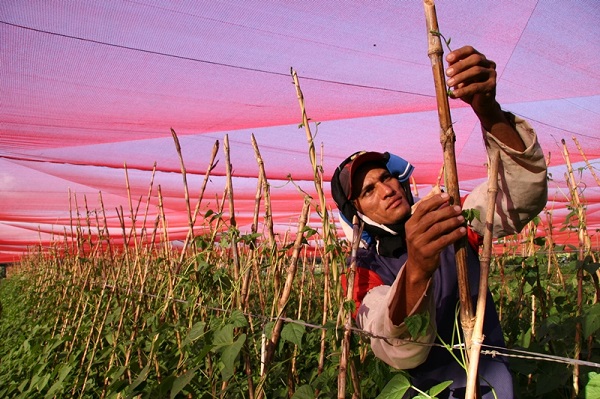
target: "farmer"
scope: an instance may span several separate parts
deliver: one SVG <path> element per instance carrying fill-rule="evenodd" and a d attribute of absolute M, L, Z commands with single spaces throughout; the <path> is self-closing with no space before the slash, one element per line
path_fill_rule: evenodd
<path fill-rule="evenodd" d="M 434 192 L 418 202 L 410 214 L 414 203 L 409 184 L 412 165 L 400 157 L 388 153 L 358 152 L 349 157 L 336 169 L 331 182 L 333 197 L 339 209 L 346 234 L 352 236 L 350 224 L 355 214 L 365 223 L 358 254 L 353 296 L 357 306 L 356 321 L 359 327 L 377 336 L 391 339 L 371 338 L 371 346 L 375 355 L 393 367 L 409 371 L 414 386 L 424 391 L 441 382 L 452 380 L 452 385 L 445 392 L 451 398 L 465 397 L 466 372 L 448 350 L 432 343 L 458 343 L 456 332 L 458 289 L 453 244 L 463 236 L 468 236 L 467 254 L 470 291 L 474 303 L 478 294 L 479 272 L 478 248 L 482 242 L 486 213 L 487 183 L 477 187 L 464 201 L 463 208 L 479 210 L 481 220 L 473 220 L 467 228 L 459 205 L 450 205 L 448 194 Z M 493 234 L 498 237 L 518 232 L 543 209 L 547 198 L 546 167 L 544 157 L 535 133 L 524 120 L 502 111 L 495 99 L 496 81 L 495 63 L 468 45 L 448 54 L 447 84 L 452 90 L 452 97 L 459 98 L 469 104 L 481 123 L 486 150 L 500 150 L 499 184 Z M 512 378 L 505 358 L 482 355 L 479 366 L 480 392 L 483 398 L 513 398 Z M 503 336 L 494 304 L 489 291 L 484 326 L 484 345 L 504 346 Z M 431 317 L 425 334 L 412 339 L 404 322 L 406 316 Z"/>

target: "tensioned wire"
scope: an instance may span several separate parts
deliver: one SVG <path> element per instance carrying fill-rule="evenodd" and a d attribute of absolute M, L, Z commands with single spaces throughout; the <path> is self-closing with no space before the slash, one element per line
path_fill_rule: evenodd
<path fill-rule="evenodd" d="M 517 349 L 513 349 L 494 346 L 481 343 L 482 349 L 480 353 L 484 355 L 489 355 L 493 357 L 500 356 L 533 360 L 537 360 L 572 365 L 586 366 L 600 369 L 600 363 L 534 352 Z M 464 350 L 466 344 L 462 343 L 451 345 L 446 345 L 435 343 L 423 343 L 407 339 L 393 338 L 372 334 L 371 332 L 355 327 L 349 327 L 348 329 L 361 336 L 368 338 L 384 339 L 390 345 L 397 346 L 408 344 L 433 347 L 439 347 L 451 350 Z M 263 320 L 263 329 L 267 322 L 281 320 L 287 323 L 292 323 L 313 329 L 326 330 L 344 330 L 346 327 L 328 327 L 324 325 L 314 324 L 285 317 L 273 317 L 248 313 L 240 311 L 244 316 Z M 106 287 L 114 290 L 116 289 L 154 298 L 164 298 L 153 294 L 137 291 L 123 289 L 110 285 L 106 285 Z M 200 305 L 203 309 L 222 312 L 231 312 L 231 309 L 220 308 Z M 189 304 L 186 300 L 175 298 L 168 298 L 175 302 Z"/>

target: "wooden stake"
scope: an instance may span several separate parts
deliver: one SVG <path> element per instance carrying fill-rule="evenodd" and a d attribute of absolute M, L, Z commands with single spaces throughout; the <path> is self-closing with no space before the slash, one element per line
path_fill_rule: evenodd
<path fill-rule="evenodd" d="M 345 320 L 344 333 L 341 351 L 340 363 L 338 375 L 338 399 L 344 399 L 346 390 L 346 380 L 348 361 L 350 357 L 350 346 L 352 319 L 352 313 L 346 311 Z M 353 235 L 352 242 L 351 263 L 348 269 L 347 283 L 346 302 L 353 300 L 354 281 L 356 270 L 356 258 L 361 239 L 362 227 L 356 214 L 353 219 Z"/>
<path fill-rule="evenodd" d="M 455 141 L 455 136 L 452 125 L 443 68 L 443 55 L 434 0 L 424 0 L 424 4 L 428 36 L 428 54 L 431 62 L 434 79 L 440 126 L 440 138 L 444 157 L 445 183 L 451 204 L 460 204 L 460 197 L 454 145 Z M 466 253 L 467 238 L 465 237 L 455 244 L 455 251 L 459 290 L 461 324 L 467 349 L 471 344 L 471 338 L 474 324 L 473 309 L 468 280 Z"/>
<path fill-rule="evenodd" d="M 234 270 L 234 280 L 238 283 L 240 276 L 240 263 L 237 245 L 237 236 L 235 232 L 237 229 L 237 225 L 235 217 L 234 204 L 234 198 L 232 178 L 232 166 L 230 160 L 230 149 L 228 136 L 227 133 L 224 137 L 224 147 L 227 184 L 227 195 L 229 206 L 230 220 L 229 220 L 231 228 L 233 229 L 231 239 L 231 245 Z M 239 305 L 239 296 L 236 292 L 234 302 Z"/>
<path fill-rule="evenodd" d="M 597 184 L 600 186 L 600 180 L 596 174 L 594 169 L 589 162 L 589 161 L 587 157 L 581 147 L 578 141 L 574 135 L 572 139 L 575 143 L 588 169 L 594 178 Z"/>
<path fill-rule="evenodd" d="M 286 281 L 277 303 L 277 318 L 273 327 L 270 340 L 263 332 L 263 343 L 261 347 L 261 377 L 264 377 L 271 364 L 281 333 L 283 326 L 283 318 L 285 315 L 285 310 L 291 294 L 296 273 L 301 250 L 303 245 L 302 242 L 304 238 L 304 229 L 307 223 L 310 206 L 310 199 L 307 195 L 304 200 L 303 208 L 299 219 L 297 233 L 294 243 L 292 254 L 287 269 Z M 255 393 L 256 398 L 261 399 L 265 397 L 265 393 L 262 384 L 259 384 Z"/>
<path fill-rule="evenodd" d="M 309 157 L 313 170 L 313 176 L 315 188 L 319 198 L 319 206 L 317 209 L 322 219 L 322 226 L 323 228 L 322 237 L 325 249 L 331 243 L 333 235 L 330 228 L 329 218 L 326 205 L 326 200 L 322 185 L 323 181 L 323 170 L 322 165 L 318 165 L 316 159 L 316 152 L 312 133 L 310 127 L 303 96 L 298 77 L 296 71 L 291 68 L 291 72 L 302 116 L 302 123 L 304 127 L 309 147 Z M 323 299 L 323 309 L 322 324 L 327 322 L 331 304 L 330 293 L 330 272 L 334 282 L 339 282 L 337 267 L 330 268 L 330 262 L 331 256 L 324 256 L 323 259 L 324 290 Z M 319 376 L 324 369 L 326 342 L 326 331 L 324 328 L 321 333 L 321 346 L 317 372 Z M 319 392 L 316 392 L 317 397 Z"/>
<path fill-rule="evenodd" d="M 467 378 L 466 399 L 476 398 L 478 377 L 477 379 L 479 359 L 481 347 L 484 338 L 483 333 L 483 322 L 485 314 L 486 303 L 488 287 L 488 279 L 492 250 L 493 229 L 494 221 L 494 214 L 498 189 L 498 175 L 499 153 L 495 152 L 490 158 L 490 172 L 488 178 L 488 198 L 486 218 L 486 228 L 484 234 L 482 254 L 480 258 L 480 276 L 478 297 L 475 323 L 470 350 Z"/>
<path fill-rule="evenodd" d="M 264 167 L 264 162 L 260 153 L 258 145 L 255 138 L 253 134 L 251 134 L 251 140 L 257 162 L 259 169 L 259 179 L 262 184 L 262 188 L 265 201 L 265 216 L 264 221 L 267 234 L 269 241 L 269 245 L 273 248 L 276 244 L 275 236 L 273 228 L 272 213 L 271 208 L 270 193 L 270 189 L 266 174 Z"/>
<path fill-rule="evenodd" d="M 578 256 L 578 263 L 584 261 L 586 255 L 589 251 L 591 244 L 586 227 L 586 217 L 581 199 L 580 199 L 570 159 L 565 140 L 563 138 L 561 142 L 563 146 L 563 156 L 566 162 L 568 173 L 566 177 L 571 196 L 570 202 L 573 208 L 577 212 L 578 224 L 578 237 L 579 241 Z M 581 357 L 582 339 L 583 339 L 582 323 L 579 319 L 582 313 L 583 299 L 583 267 L 578 265 L 577 272 L 577 302 L 576 315 L 578 319 L 576 323 L 575 339 L 574 358 L 579 360 Z M 575 364 L 573 368 L 573 385 L 572 398 L 579 396 L 580 372 L 579 365 Z"/>
<path fill-rule="evenodd" d="M 194 212 L 191 219 L 190 223 L 190 227 L 185 240 L 179 260 L 179 264 L 182 264 L 183 260 L 189 244 L 194 241 L 194 235 L 193 228 L 195 224 L 196 219 L 200 209 L 207 183 L 209 179 L 211 171 L 216 167 L 215 161 L 219 147 L 219 142 L 220 141 L 216 140 L 213 146 L 211 157 L 206 171 Z"/>

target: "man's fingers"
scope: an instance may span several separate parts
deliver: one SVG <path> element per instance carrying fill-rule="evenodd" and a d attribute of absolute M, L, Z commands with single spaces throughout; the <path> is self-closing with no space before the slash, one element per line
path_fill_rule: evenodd
<path fill-rule="evenodd" d="M 495 82 L 497 74 L 494 68 L 479 65 L 475 65 L 467 69 L 459 71 L 449 68 L 448 71 L 451 71 L 450 77 L 446 83 L 450 86 L 458 87 L 462 84 L 469 84 L 475 82 Z"/>
<path fill-rule="evenodd" d="M 456 88 L 452 90 L 452 98 L 463 98 L 475 95 L 476 94 L 487 94 L 494 95 L 494 85 L 489 82 L 485 82 L 483 83 L 473 83 L 469 85 L 461 86 L 460 88 Z"/>
<path fill-rule="evenodd" d="M 446 232 L 432 239 L 421 236 L 416 240 L 408 242 L 408 251 L 409 257 L 420 271 L 430 276 L 436 270 L 439 265 L 439 258 L 442 251 L 448 246 L 453 244 L 466 235 L 467 229 L 463 225 Z"/>
<path fill-rule="evenodd" d="M 437 240 L 442 236 L 446 235 L 464 225 L 465 220 L 461 212 L 461 208 L 457 206 L 445 206 L 438 209 L 428 212 L 420 218 L 411 217 L 405 227 L 408 240 L 417 247 L 425 246 Z"/>
<path fill-rule="evenodd" d="M 423 253 L 435 254 L 439 254 L 442 250 L 448 246 L 453 244 L 466 235 L 466 227 L 462 226 L 439 236 L 434 240 L 430 241 L 426 244 L 421 247 Z"/>
<path fill-rule="evenodd" d="M 447 235 L 464 225 L 465 220 L 460 211 L 457 212 L 449 207 L 449 208 L 433 212 L 429 214 L 417 224 L 415 232 L 419 232 L 418 238 L 416 238 L 415 242 L 419 242 L 424 245 L 429 242 L 434 241 L 445 235 Z M 414 233 L 411 231 L 407 231 L 407 233 Z M 409 227 L 407 223 L 407 228 Z"/>
<path fill-rule="evenodd" d="M 442 193 L 427 197 L 418 202 L 419 206 L 415 207 L 415 217 L 421 217 L 426 214 L 438 208 L 444 204 L 449 202 L 450 198 L 447 193 Z"/>
<path fill-rule="evenodd" d="M 480 54 L 476 49 L 471 46 L 464 46 L 462 47 L 457 49 L 449 53 L 446 58 L 447 62 L 451 63 L 455 62 L 455 61 L 466 57 L 473 54 Z"/>

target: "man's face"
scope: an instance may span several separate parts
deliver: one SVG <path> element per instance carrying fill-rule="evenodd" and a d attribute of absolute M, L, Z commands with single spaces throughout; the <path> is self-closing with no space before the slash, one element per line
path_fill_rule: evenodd
<path fill-rule="evenodd" d="M 365 215 L 375 222 L 382 224 L 394 224 L 399 222 L 409 215 L 411 211 L 411 207 L 406 197 L 405 192 L 397 178 L 393 177 L 387 169 L 377 165 L 367 164 L 354 173 L 354 178 L 352 182 L 353 187 L 356 187 L 354 204 L 358 211 Z"/>

